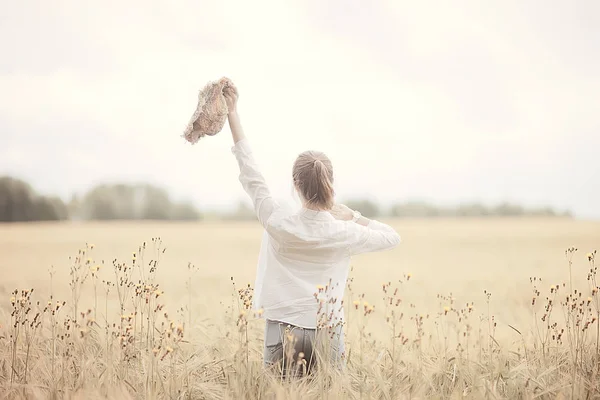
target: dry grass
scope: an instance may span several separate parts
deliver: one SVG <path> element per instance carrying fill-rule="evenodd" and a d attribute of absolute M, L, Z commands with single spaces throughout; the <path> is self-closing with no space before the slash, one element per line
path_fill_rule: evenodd
<path fill-rule="evenodd" d="M 356 257 L 346 298 L 347 366 L 343 374 L 326 367 L 311 379 L 287 381 L 262 371 L 262 322 L 247 310 L 260 237 L 259 227 L 253 223 L 190 224 L 60 224 L 8 225 L 0 227 L 0 270 L 2 274 L 0 324 L 0 398 L 182 398 L 186 399 L 289 398 L 599 398 L 599 331 L 600 301 L 596 283 L 597 256 L 592 250 L 600 241 L 600 223 L 556 219 L 412 220 L 394 222 L 405 241 L 396 251 Z"/>

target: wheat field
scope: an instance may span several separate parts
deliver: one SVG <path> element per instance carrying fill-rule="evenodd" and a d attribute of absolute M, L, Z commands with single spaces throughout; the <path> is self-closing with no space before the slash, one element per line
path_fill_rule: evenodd
<path fill-rule="evenodd" d="M 395 250 L 355 257 L 346 298 L 346 364 L 343 371 L 324 367 L 308 378 L 290 379 L 261 369 L 263 321 L 246 308 L 252 289 L 261 232 L 256 222 L 156 223 L 48 223 L 0 225 L 0 398 L 228 399 L 307 398 L 377 399 L 460 398 L 600 398 L 598 323 L 600 309 L 594 249 L 600 246 L 600 222 L 554 218 L 390 220 L 404 240 Z"/>

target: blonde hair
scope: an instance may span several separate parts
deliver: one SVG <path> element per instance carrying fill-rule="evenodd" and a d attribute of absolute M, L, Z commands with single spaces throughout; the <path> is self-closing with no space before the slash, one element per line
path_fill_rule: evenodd
<path fill-rule="evenodd" d="M 295 161 L 293 168 L 293 181 L 298 191 L 305 201 L 307 205 L 321 209 L 328 210 L 332 208 L 334 204 L 333 169 L 331 161 L 324 153 L 315 151 L 307 151 L 300 154 Z"/>

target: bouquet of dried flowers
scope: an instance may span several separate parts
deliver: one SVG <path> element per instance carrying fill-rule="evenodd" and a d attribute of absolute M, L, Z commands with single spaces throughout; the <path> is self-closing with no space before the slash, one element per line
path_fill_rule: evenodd
<path fill-rule="evenodd" d="M 222 130 L 227 118 L 228 110 L 226 102 L 222 90 L 232 83 L 228 78 L 223 77 L 221 79 L 207 83 L 199 93 L 197 106 L 182 136 L 189 142 L 193 144 L 197 143 L 200 138 L 207 135 L 212 136 L 217 134 Z"/>

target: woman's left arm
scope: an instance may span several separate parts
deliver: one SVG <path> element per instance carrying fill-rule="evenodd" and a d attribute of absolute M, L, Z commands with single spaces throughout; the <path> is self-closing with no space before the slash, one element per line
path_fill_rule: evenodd
<path fill-rule="evenodd" d="M 255 160 L 249 143 L 245 136 L 237 110 L 237 103 L 238 93 L 235 86 L 229 86 L 224 89 L 224 95 L 227 102 L 229 112 L 228 115 L 229 124 L 232 134 L 234 145 L 232 151 L 238 162 L 240 172 L 239 179 L 244 189 L 250 197 L 253 203 L 256 214 L 261 224 L 266 228 L 268 220 L 279 207 L 277 203 L 273 198 L 266 182 Z"/>

